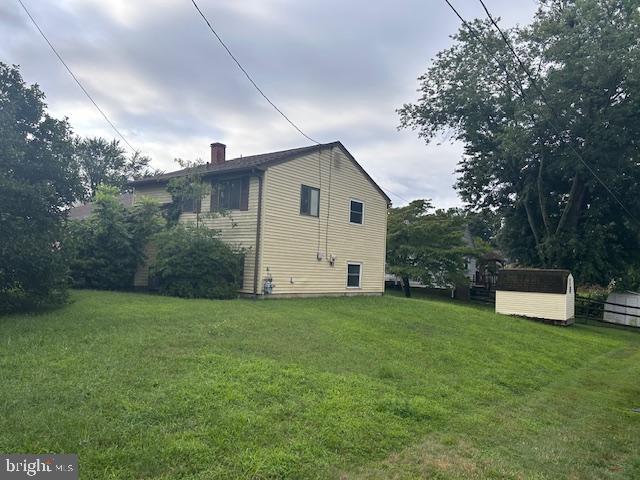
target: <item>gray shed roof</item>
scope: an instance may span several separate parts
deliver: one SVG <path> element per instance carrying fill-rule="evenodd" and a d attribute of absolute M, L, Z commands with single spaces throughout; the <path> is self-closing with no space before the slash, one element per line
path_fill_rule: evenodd
<path fill-rule="evenodd" d="M 130 185 L 135 186 L 157 183 L 163 183 L 173 178 L 182 176 L 192 172 L 200 174 L 204 176 L 237 172 L 255 169 L 264 168 L 277 163 L 293 159 L 300 156 L 322 150 L 327 148 L 338 147 L 351 159 L 358 168 L 380 193 L 386 199 L 387 203 L 391 203 L 390 199 L 382 189 L 367 173 L 344 146 L 338 141 L 334 142 L 292 149 L 230 159 L 219 165 L 206 164 L 192 169 L 188 168 L 150 177 L 143 178 L 130 182 Z"/>
<path fill-rule="evenodd" d="M 570 274 L 569 270 L 553 269 L 501 269 L 498 273 L 498 278 L 496 290 L 505 291 L 529 292 L 544 293 L 565 294 L 567 291 L 567 281 Z"/>

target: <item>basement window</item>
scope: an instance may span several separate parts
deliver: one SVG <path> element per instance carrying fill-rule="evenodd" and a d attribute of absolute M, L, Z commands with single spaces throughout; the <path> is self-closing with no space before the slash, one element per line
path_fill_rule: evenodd
<path fill-rule="evenodd" d="M 353 224 L 359 224 L 359 225 L 363 224 L 364 207 L 364 203 L 360 201 L 354 200 L 350 200 L 350 223 Z"/>
<path fill-rule="evenodd" d="M 302 185 L 301 188 L 300 215 L 306 215 L 315 217 L 319 217 L 319 198 L 320 190 L 316 188 L 304 185 Z"/>
<path fill-rule="evenodd" d="M 362 265 L 359 263 L 347 263 L 347 288 L 361 288 L 361 275 Z"/>

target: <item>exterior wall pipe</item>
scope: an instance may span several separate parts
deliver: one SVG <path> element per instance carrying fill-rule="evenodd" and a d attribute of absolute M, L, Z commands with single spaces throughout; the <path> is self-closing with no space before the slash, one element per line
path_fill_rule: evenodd
<path fill-rule="evenodd" d="M 254 276 L 253 283 L 254 283 L 253 290 L 254 298 L 257 298 L 258 292 L 260 269 L 259 271 L 260 261 L 260 251 L 261 233 L 262 213 L 263 191 L 263 185 L 264 171 L 260 170 L 256 171 L 258 179 L 258 203 L 257 210 L 256 233 L 256 237 L 255 246 L 256 250 L 255 255 Z"/>

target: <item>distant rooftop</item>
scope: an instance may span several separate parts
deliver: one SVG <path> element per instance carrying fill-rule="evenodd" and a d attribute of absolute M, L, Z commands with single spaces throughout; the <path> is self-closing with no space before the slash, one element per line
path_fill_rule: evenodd
<path fill-rule="evenodd" d="M 95 202 L 87 202 L 87 203 L 70 208 L 68 216 L 69 219 L 80 220 L 84 219 L 90 216 L 93 211 L 95 207 Z M 133 195 L 130 193 L 126 193 L 119 195 L 118 200 L 123 206 L 128 207 L 133 206 Z"/>

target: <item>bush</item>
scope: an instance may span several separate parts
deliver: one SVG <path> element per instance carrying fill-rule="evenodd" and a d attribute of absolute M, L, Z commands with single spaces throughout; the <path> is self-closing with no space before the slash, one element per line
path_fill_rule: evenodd
<path fill-rule="evenodd" d="M 97 207 L 88 219 L 70 222 L 69 231 L 74 247 L 74 257 L 71 263 L 71 275 L 75 287 L 116 290 L 132 288 L 136 268 L 145 261 L 144 248 L 150 237 L 162 228 L 162 222 L 159 205 L 147 201 L 128 210 L 118 202 L 117 191 L 112 187 L 99 187 L 95 202 Z"/>
<path fill-rule="evenodd" d="M 222 242 L 218 237 L 218 233 L 211 229 L 179 224 L 155 237 L 158 248 L 157 256 L 151 271 L 161 294 L 190 298 L 201 298 L 222 299 L 236 297 L 242 278 L 243 253 Z"/>

